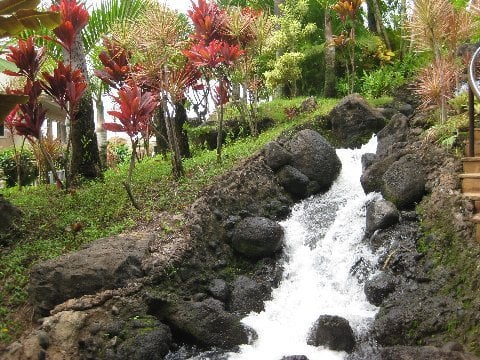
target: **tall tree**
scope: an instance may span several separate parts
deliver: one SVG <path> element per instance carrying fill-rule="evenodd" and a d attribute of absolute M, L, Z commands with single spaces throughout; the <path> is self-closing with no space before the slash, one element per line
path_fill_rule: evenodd
<path fill-rule="evenodd" d="M 335 45 L 333 41 L 332 21 L 331 14 L 331 8 L 330 4 L 328 0 L 323 0 L 325 11 L 325 68 L 324 97 L 336 97 L 336 57 Z"/>
<path fill-rule="evenodd" d="M 97 139 L 95 131 L 95 122 L 92 95 L 90 91 L 86 91 L 80 100 L 78 111 L 70 124 L 67 124 L 67 130 L 70 125 L 70 133 L 68 137 L 72 147 L 70 166 L 68 177 L 70 182 L 77 182 L 81 176 L 90 180 L 101 176 L 101 167 Z M 86 56 L 81 30 L 88 22 L 89 15 L 83 3 L 78 4 L 76 0 L 61 0 L 52 5 L 52 9 L 59 11 L 62 18 L 62 22 L 60 26 L 54 30 L 55 35 L 58 37 L 62 46 L 63 56 L 66 63 L 71 65 L 72 69 L 79 69 L 88 82 L 88 74 Z M 76 30 L 73 34 L 68 30 L 72 25 Z"/>
<path fill-rule="evenodd" d="M 113 27 L 118 26 L 132 20 L 136 19 L 148 6 L 150 0 L 102 0 L 99 6 L 93 9 L 88 23 L 82 33 L 83 40 L 88 62 L 97 70 L 101 65 L 98 60 L 98 54 L 101 49 L 100 45 L 102 37 L 110 33 Z M 97 140 L 102 164 L 106 164 L 107 132 L 103 126 L 105 122 L 104 107 L 102 98 L 107 91 L 108 86 L 95 77 L 90 78 L 90 86 L 95 103 L 97 118 Z"/>
<path fill-rule="evenodd" d="M 372 12 L 375 24 L 375 32 L 382 37 L 383 40 L 388 49 L 391 50 L 391 45 L 389 37 L 385 27 L 384 24 L 382 15 L 378 0 L 367 0 L 367 4 L 369 9 L 369 13 Z M 370 23 L 370 18 L 369 21 Z"/>

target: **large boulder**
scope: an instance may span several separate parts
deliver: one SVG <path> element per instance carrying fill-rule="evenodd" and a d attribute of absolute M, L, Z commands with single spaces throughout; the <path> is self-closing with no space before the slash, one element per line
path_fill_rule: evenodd
<path fill-rule="evenodd" d="M 308 129 L 299 132 L 287 143 L 286 148 L 292 153 L 293 157 L 290 164 L 308 177 L 310 181 L 314 181 L 318 183 L 319 191 L 329 190 L 328 189 L 339 174 L 341 167 L 341 163 L 334 149 L 319 133 Z"/>
<path fill-rule="evenodd" d="M 150 242 L 154 239 L 154 235 L 141 233 L 129 234 L 115 236 L 98 240 L 79 251 L 67 254 L 53 260 L 42 262 L 34 266 L 30 274 L 29 294 L 35 308 L 40 315 L 47 315 L 54 306 L 63 302 L 68 299 L 82 296 L 88 294 L 94 294 L 98 291 L 117 288 L 126 286 L 130 280 L 144 276 L 142 268 L 142 260 L 147 256 Z"/>
<path fill-rule="evenodd" d="M 107 360 L 120 360 L 124 359 L 139 360 L 162 360 L 169 351 L 172 341 L 172 335 L 169 327 L 154 319 L 145 318 L 132 321 L 128 329 L 122 329 L 122 333 L 128 334 L 124 340 L 117 348 L 115 353 L 112 352 L 107 355 Z"/>
<path fill-rule="evenodd" d="M 216 299 L 221 300 L 219 301 L 225 302 L 227 301 L 230 295 L 230 290 L 228 285 L 225 280 L 221 279 L 213 279 L 210 283 L 208 288 L 208 292 Z"/>
<path fill-rule="evenodd" d="M 315 346 L 323 346 L 335 351 L 344 351 L 350 353 L 352 352 L 355 346 L 355 337 L 352 328 L 347 320 L 338 316 L 326 315 L 321 315 L 314 324 L 307 339 L 307 344 Z"/>
<path fill-rule="evenodd" d="M 232 237 L 232 246 L 237 252 L 250 258 L 256 259 L 273 255 L 273 254 L 281 248 L 284 233 L 283 229 L 276 221 L 261 217 L 247 217 L 235 225 Z"/>
<path fill-rule="evenodd" d="M 372 135 L 382 129 L 387 122 L 381 112 L 370 105 L 358 94 L 351 94 L 341 100 L 331 111 L 328 116 L 334 134 L 343 147 L 358 147 L 367 142 Z"/>
<path fill-rule="evenodd" d="M 376 160 L 372 163 L 365 169 L 360 178 L 360 182 L 365 193 L 367 194 L 371 192 L 381 192 L 383 186 L 383 182 L 382 178 L 384 174 L 387 170 L 397 159 L 392 156 L 390 156 L 385 158 Z"/>
<path fill-rule="evenodd" d="M 417 159 L 410 155 L 406 155 L 392 164 L 384 174 L 382 178 L 383 183 L 382 194 L 384 198 L 395 204 L 398 209 L 403 210 L 413 207 L 415 203 L 420 201 L 426 192 L 425 188 L 427 175 L 424 167 Z"/>
<path fill-rule="evenodd" d="M 396 282 L 394 276 L 387 272 L 382 272 L 372 277 L 367 279 L 364 286 L 364 292 L 368 301 L 372 304 L 376 306 L 380 306 L 386 297 L 395 290 Z"/>
<path fill-rule="evenodd" d="M 15 220 L 19 219 L 21 215 L 21 211 L 6 200 L 4 198 L 2 194 L 0 194 L 0 246 L 9 241 L 9 233 L 13 226 Z"/>
<path fill-rule="evenodd" d="M 215 346 L 224 349 L 230 349 L 238 345 L 245 344 L 248 342 L 248 334 L 247 330 L 240 322 L 239 318 L 225 311 L 221 302 L 210 298 L 200 302 L 180 301 L 176 303 L 175 308 L 172 313 L 167 316 L 167 320 L 173 331 L 177 334 L 178 340 L 188 343 L 199 344 L 205 346 Z"/>
<path fill-rule="evenodd" d="M 366 207 L 366 233 L 369 234 L 375 233 L 374 232 L 379 229 L 384 229 L 392 225 L 396 224 L 399 220 L 399 212 L 396 208 L 394 204 L 384 199 L 380 198 L 381 199 L 375 199 L 369 202 Z"/>
<path fill-rule="evenodd" d="M 282 185 L 287 192 L 298 198 L 305 198 L 308 194 L 309 184 L 310 182 L 308 177 L 297 169 L 289 165 L 285 165 L 287 166 L 282 167 L 277 174 L 277 178 L 280 185 Z"/>
<path fill-rule="evenodd" d="M 280 360 L 310 360 L 304 355 L 291 355 L 289 356 L 285 356 Z"/>
<path fill-rule="evenodd" d="M 233 289 L 231 295 L 231 299 L 229 309 L 231 311 L 241 315 L 245 315 L 251 312 L 260 312 L 264 310 L 264 302 L 270 298 L 271 288 L 264 282 L 258 282 L 246 276 L 241 275 L 237 278 L 233 285 Z"/>
<path fill-rule="evenodd" d="M 267 144 L 264 149 L 265 162 L 271 169 L 275 171 L 281 168 L 281 167 L 290 163 L 292 159 L 292 154 L 277 142 L 274 141 Z"/>
<path fill-rule="evenodd" d="M 402 143 L 406 141 L 409 127 L 408 123 L 408 119 L 405 115 L 401 114 L 395 114 L 392 118 L 388 124 L 377 134 L 377 150 L 376 152 L 378 156 L 383 157 L 389 154 L 391 149 L 398 143 Z"/>

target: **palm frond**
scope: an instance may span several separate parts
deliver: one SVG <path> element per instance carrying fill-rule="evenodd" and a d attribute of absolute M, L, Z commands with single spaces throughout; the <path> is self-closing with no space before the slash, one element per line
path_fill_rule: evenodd
<path fill-rule="evenodd" d="M 83 32 L 84 45 L 87 55 L 100 41 L 102 36 L 110 32 L 112 25 L 121 22 L 134 20 L 140 16 L 141 12 L 148 8 L 151 3 L 151 0 L 102 0 L 100 6 L 92 11 L 89 23 Z"/>

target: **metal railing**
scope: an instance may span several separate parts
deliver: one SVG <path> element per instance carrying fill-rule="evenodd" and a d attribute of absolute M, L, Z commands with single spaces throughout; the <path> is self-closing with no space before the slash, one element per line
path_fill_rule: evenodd
<path fill-rule="evenodd" d="M 475 153 L 474 134 L 474 119 L 475 121 L 474 103 L 475 97 L 480 100 L 480 90 L 479 86 L 477 82 L 476 69 L 478 63 L 480 59 L 480 46 L 474 53 L 470 61 L 468 68 L 468 81 L 469 85 L 468 98 L 469 129 L 469 142 L 468 157 L 474 157 Z"/>

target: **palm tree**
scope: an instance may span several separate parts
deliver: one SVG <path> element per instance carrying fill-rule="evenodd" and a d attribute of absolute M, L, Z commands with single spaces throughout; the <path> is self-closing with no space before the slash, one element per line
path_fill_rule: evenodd
<path fill-rule="evenodd" d="M 113 24 L 134 19 L 149 4 L 149 0 L 103 0 L 98 8 L 93 10 L 88 23 L 81 33 L 76 36 L 72 52 L 62 51 L 61 56 L 75 68 L 81 69 L 85 79 L 89 79 L 87 59 L 96 54 L 95 48 L 99 46 L 101 38 L 109 32 Z M 96 178 L 101 175 L 101 162 L 97 137 L 95 131 L 95 124 L 92 94 L 91 88 L 81 100 L 78 113 L 71 125 L 71 132 L 72 158 L 69 179 L 74 180 L 79 177 Z M 100 149 L 106 149 L 106 133 L 103 127 L 103 105 L 101 101 L 101 96 L 104 89 L 100 88 L 95 94 L 95 100 L 99 113 L 98 117 L 101 123 L 99 127 L 100 133 Z M 53 51 L 51 53 L 60 56 L 60 52 Z"/>
<path fill-rule="evenodd" d="M 136 19 L 150 4 L 150 0 L 103 0 L 99 7 L 93 10 L 88 24 L 82 33 L 84 46 L 88 62 L 93 68 L 97 68 L 101 67 L 98 57 L 102 37 L 111 32 L 112 28 L 116 25 Z M 106 163 L 107 133 L 103 126 L 105 122 L 104 107 L 102 97 L 108 90 L 107 85 L 96 77 L 91 77 L 90 82 L 90 86 L 93 98 L 95 102 L 97 118 L 97 140 L 102 165 Z"/>

